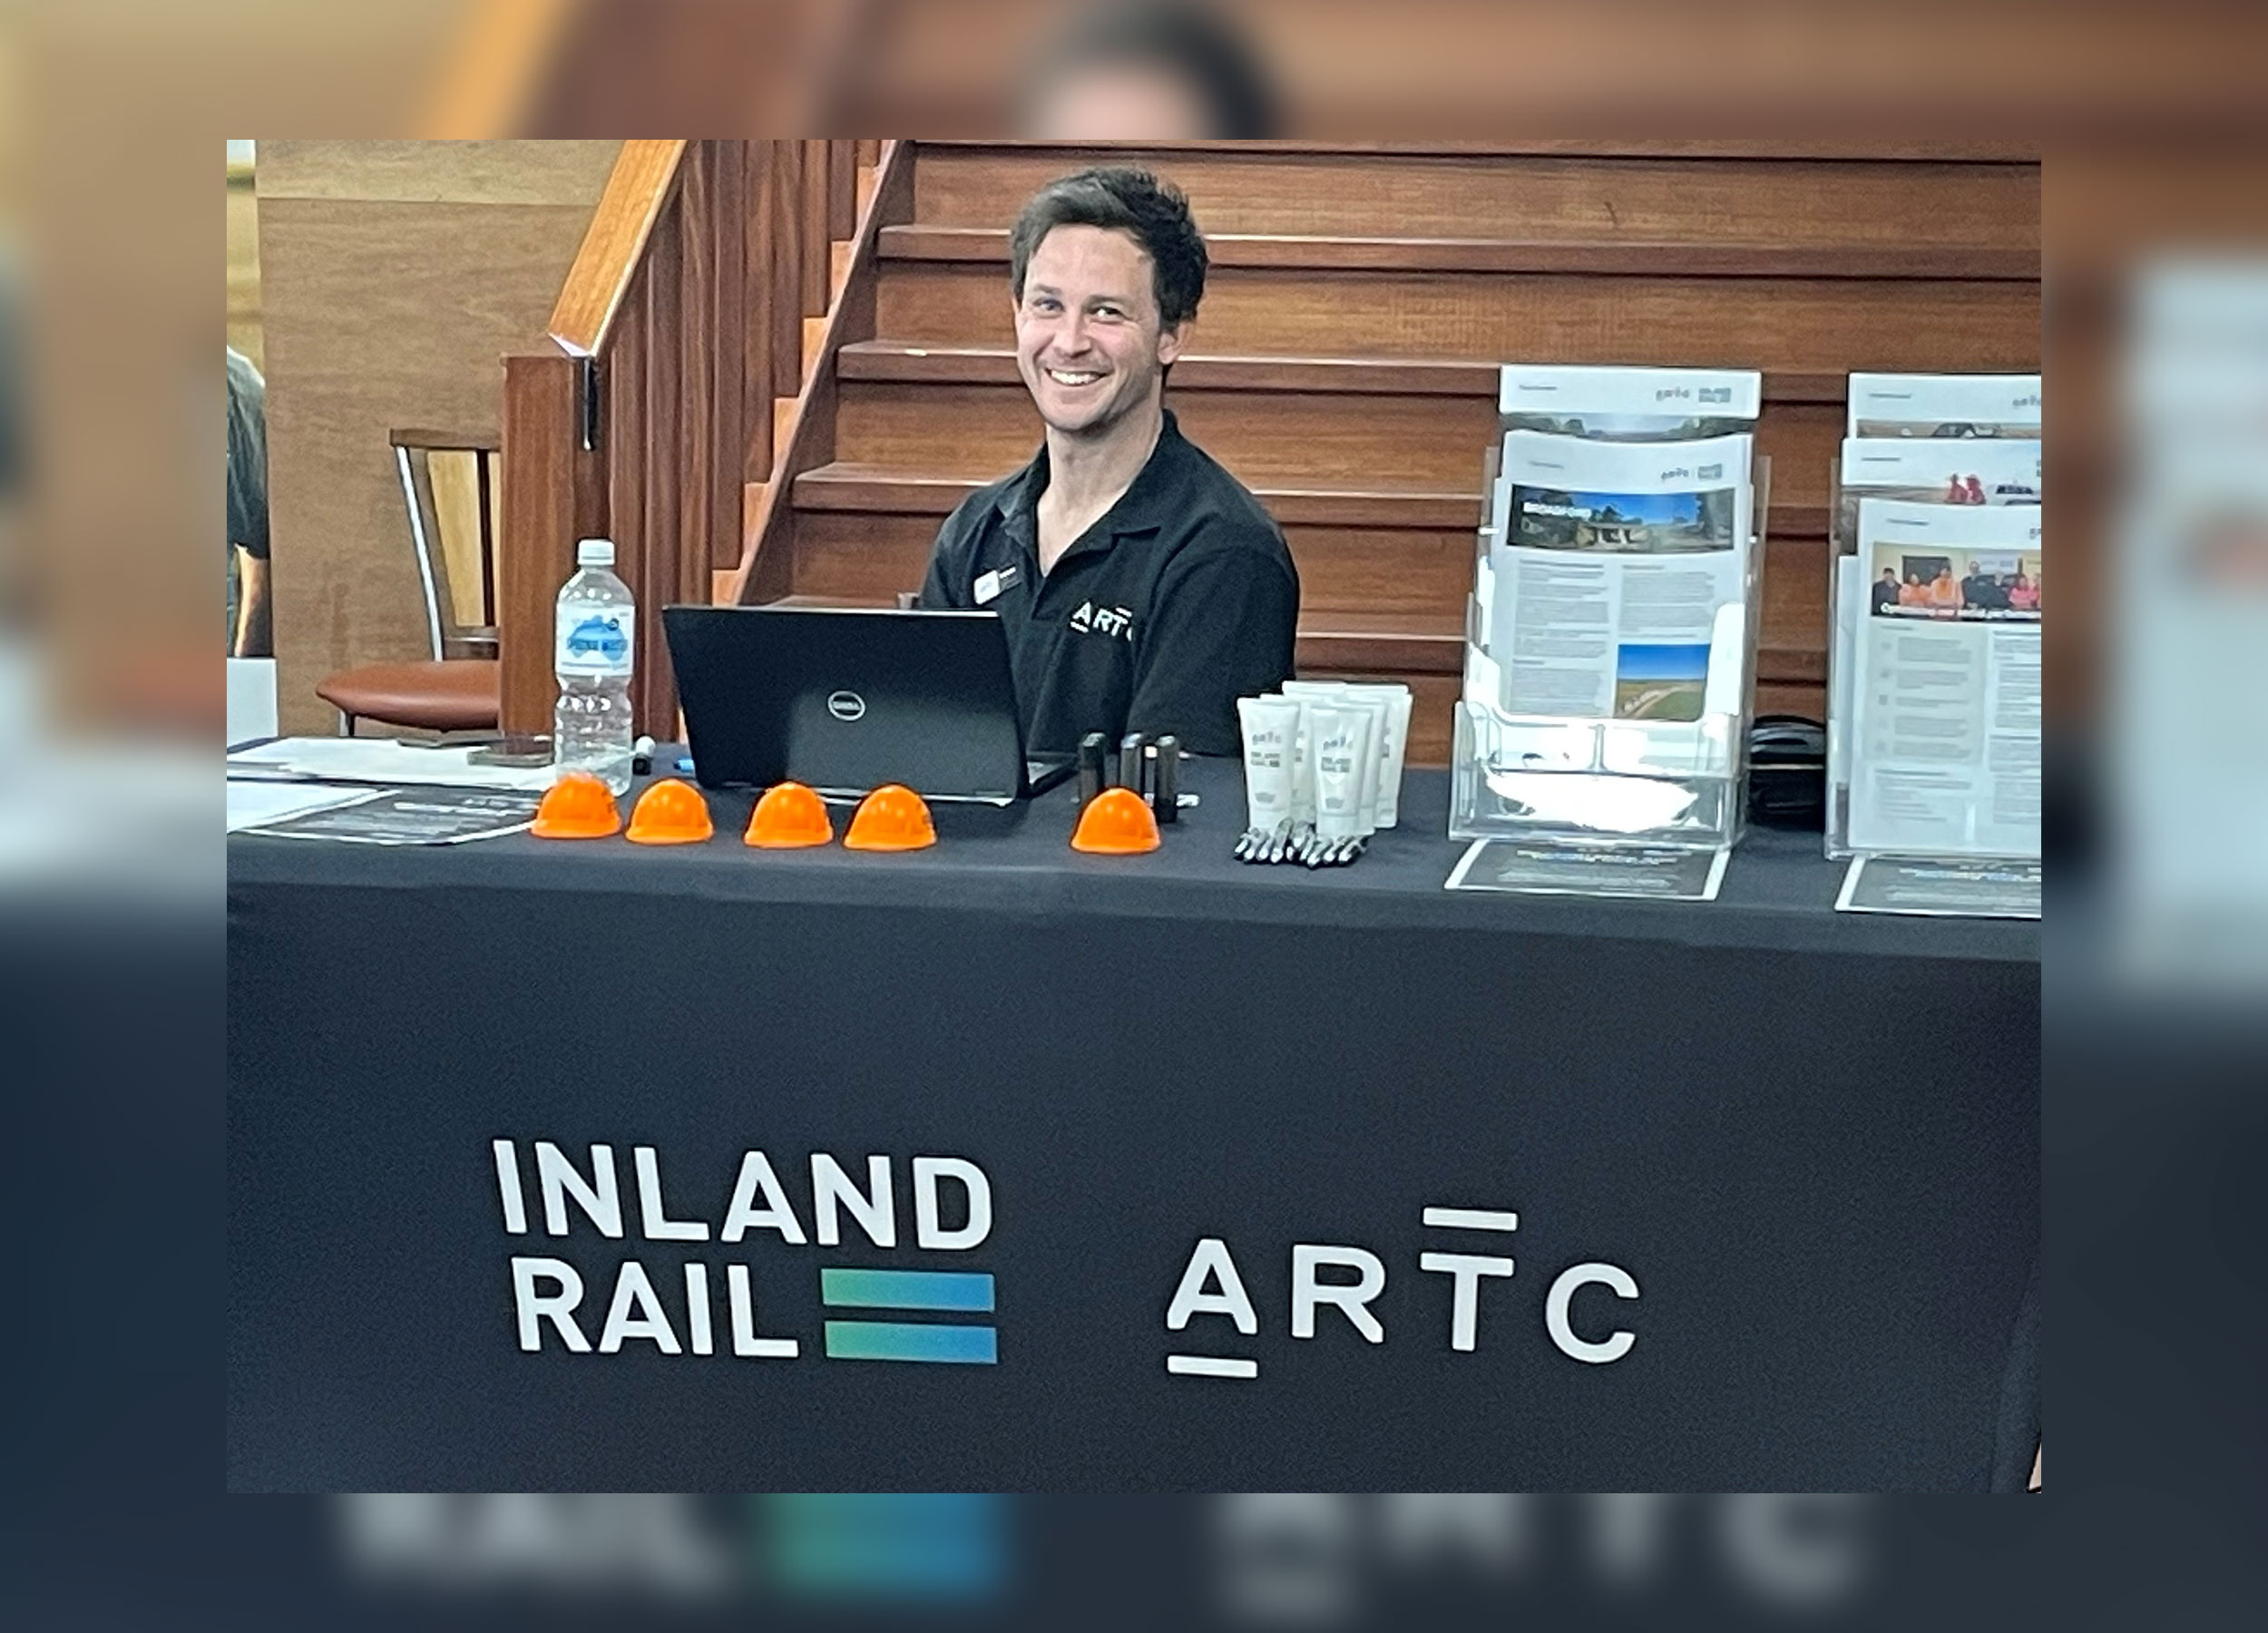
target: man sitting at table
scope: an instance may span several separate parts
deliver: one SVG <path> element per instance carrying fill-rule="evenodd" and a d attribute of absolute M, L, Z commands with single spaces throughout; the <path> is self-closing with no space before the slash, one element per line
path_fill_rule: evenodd
<path fill-rule="evenodd" d="M 1045 442 L 1029 465 L 968 497 L 941 528 L 917 604 L 927 608 L 990 608 L 1003 619 L 1028 749 L 1068 752 L 1086 732 L 1175 734 L 1190 752 L 1229 755 L 1240 748 L 1236 699 L 1273 689 L 1292 673 L 1300 587 L 1282 533 L 1251 493 L 1181 434 L 1161 395 L 1203 291 L 1207 253 L 1181 191 L 1143 170 L 1100 168 L 1062 178 L 1041 189 L 1024 208 L 1010 236 L 1017 367 L 1045 425 Z"/>

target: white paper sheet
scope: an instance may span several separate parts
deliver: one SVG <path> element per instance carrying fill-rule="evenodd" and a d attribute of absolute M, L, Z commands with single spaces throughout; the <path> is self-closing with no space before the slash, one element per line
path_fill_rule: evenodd
<path fill-rule="evenodd" d="M 324 787 L 300 782 L 250 781 L 230 779 L 227 785 L 227 832 L 232 832 L 313 812 L 364 802 L 379 797 L 387 790 L 376 788 Z"/>
<path fill-rule="evenodd" d="M 474 746 L 428 748 L 411 746 L 396 739 L 352 738 L 292 738 L 228 756 L 230 777 L 259 777 L 341 783 L 376 784 L 388 787 L 425 786 L 542 791 L 554 780 L 553 767 L 502 767 L 471 764 Z"/>

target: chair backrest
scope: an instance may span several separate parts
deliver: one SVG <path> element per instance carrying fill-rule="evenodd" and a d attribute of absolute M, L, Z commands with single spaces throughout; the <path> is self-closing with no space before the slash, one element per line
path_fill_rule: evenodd
<path fill-rule="evenodd" d="M 500 441 L 494 434 L 399 428 L 388 434 L 405 500 L 414 554 L 418 570 L 434 659 L 496 657 L 494 553 L 500 487 Z"/>

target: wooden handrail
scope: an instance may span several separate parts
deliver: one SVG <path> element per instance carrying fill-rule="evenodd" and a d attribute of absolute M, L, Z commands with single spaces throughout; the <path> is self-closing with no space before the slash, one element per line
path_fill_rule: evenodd
<path fill-rule="evenodd" d="M 631 695 L 639 729 L 663 736 L 675 728 L 676 694 L 660 617 L 666 605 L 713 598 L 717 581 L 747 561 L 748 498 L 780 464 L 774 430 L 790 403 L 808 408 L 815 378 L 831 393 L 833 346 L 821 349 L 827 364 L 806 375 L 805 348 L 826 336 L 872 335 L 872 225 L 856 235 L 867 274 L 829 308 L 834 230 L 857 199 L 857 142 L 830 139 L 625 142 L 552 315 L 547 341 L 506 361 L 500 588 L 503 718 L 512 729 L 538 728 L 551 708 L 549 614 L 579 536 L 603 533 L 616 543 L 618 571 L 638 596 L 640 660 Z M 795 419 L 796 470 L 829 456 L 813 439 L 832 413 Z"/>
<path fill-rule="evenodd" d="M 655 224 L 678 181 L 687 142 L 683 140 L 625 140 L 549 320 L 548 334 L 572 356 L 592 357 L 601 351 L 641 260 Z"/>

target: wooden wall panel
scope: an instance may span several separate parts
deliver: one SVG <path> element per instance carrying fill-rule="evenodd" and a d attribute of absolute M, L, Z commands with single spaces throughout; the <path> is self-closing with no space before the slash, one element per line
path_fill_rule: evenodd
<path fill-rule="evenodd" d="M 500 421 L 501 355 L 540 337 L 618 143 L 611 142 L 367 143 L 345 142 L 263 142 L 259 152 L 259 227 L 267 370 L 275 624 L 281 722 L 287 731 L 330 731 L 336 717 L 311 691 L 324 674 L 358 663 L 425 656 L 423 618 L 404 507 L 386 436 L 390 428 L 421 424 L 495 428 Z"/>

